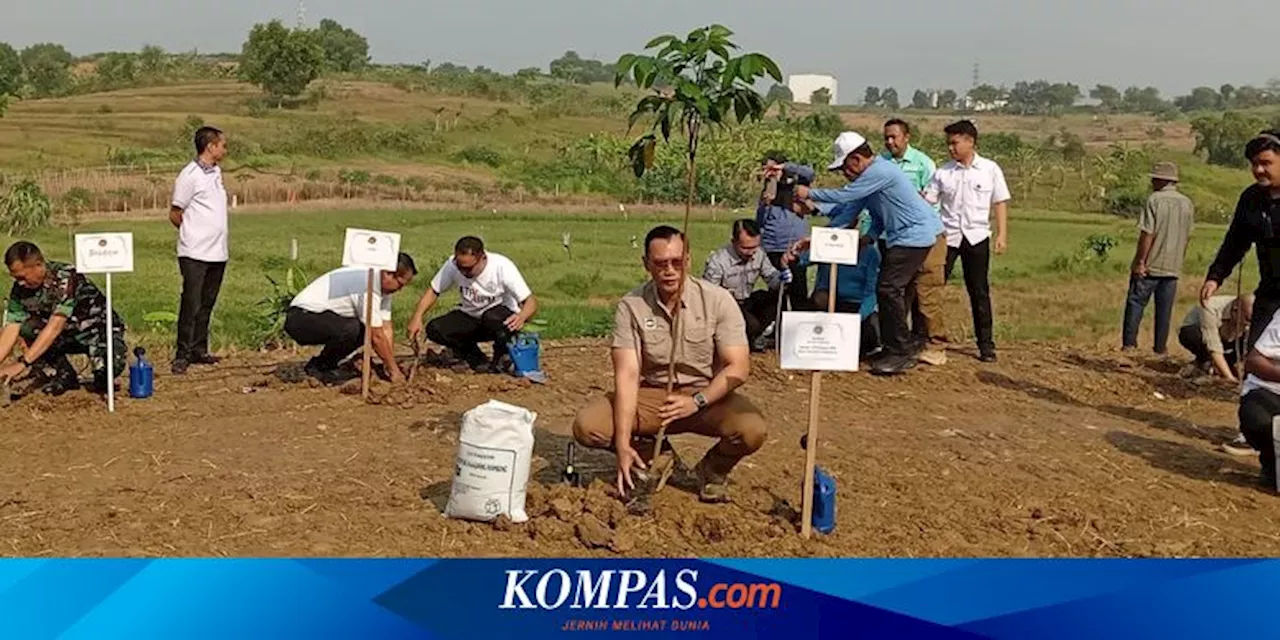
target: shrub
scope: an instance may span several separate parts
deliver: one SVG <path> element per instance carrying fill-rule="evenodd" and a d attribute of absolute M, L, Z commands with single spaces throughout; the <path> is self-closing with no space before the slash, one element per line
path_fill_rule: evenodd
<path fill-rule="evenodd" d="M 484 146 L 473 145 L 464 148 L 455 153 L 453 157 L 455 160 L 474 164 L 481 164 L 496 168 L 503 164 L 503 158 L 500 152 L 494 149 Z"/>
<path fill-rule="evenodd" d="M 50 200 L 37 183 L 28 179 L 15 184 L 0 200 L 0 230 L 11 236 L 21 236 L 50 225 L 52 218 L 52 210 Z"/>

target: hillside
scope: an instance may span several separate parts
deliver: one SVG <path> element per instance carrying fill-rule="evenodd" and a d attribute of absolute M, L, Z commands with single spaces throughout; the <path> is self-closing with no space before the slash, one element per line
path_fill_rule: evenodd
<path fill-rule="evenodd" d="M 655 170 L 638 182 L 625 166 L 626 119 L 635 96 L 606 85 L 570 85 L 550 80 L 518 81 L 495 75 L 487 79 L 448 80 L 389 77 L 384 81 L 327 79 L 316 82 L 296 109 L 267 108 L 256 88 L 230 79 L 18 101 L 0 121 L 0 175 L 32 175 L 49 191 L 59 215 L 161 208 L 174 170 L 190 156 L 189 135 L 199 124 L 213 124 L 230 133 L 228 184 L 240 204 L 340 198 L 409 200 L 481 207 L 493 201 L 668 203 L 682 199 L 684 167 L 674 146 L 662 149 Z M 1072 114 L 1055 117 L 975 114 L 988 152 L 1004 164 L 1018 199 L 1040 209 L 1127 213 L 1141 200 L 1146 165 L 1167 157 L 1183 163 L 1189 192 L 1210 219 L 1224 219 L 1249 177 L 1244 172 L 1208 166 L 1190 154 L 1194 141 L 1187 121 L 1160 122 L 1153 116 Z M 701 156 L 699 201 L 743 206 L 755 188 L 752 170 L 765 150 L 779 147 L 802 161 L 821 162 L 836 131 L 851 127 L 875 136 L 889 112 L 795 108 L 774 109 L 764 123 L 730 134 L 711 134 Z M 961 115 L 907 110 L 904 115 L 915 124 L 917 141 L 936 158 L 945 157 L 940 128 Z"/>

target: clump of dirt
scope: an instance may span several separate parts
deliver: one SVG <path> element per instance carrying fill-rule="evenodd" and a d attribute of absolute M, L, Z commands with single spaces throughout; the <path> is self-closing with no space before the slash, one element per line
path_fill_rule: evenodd
<path fill-rule="evenodd" d="M 580 541 L 588 548 L 603 548 L 612 547 L 614 540 L 614 532 L 597 518 L 590 514 L 584 514 L 576 524 L 576 533 Z"/>
<path fill-rule="evenodd" d="M 594 515 L 612 527 L 618 527 L 627 517 L 626 508 L 617 497 L 614 489 L 602 481 L 598 479 L 593 481 L 586 491 L 583 501 L 583 507 L 586 512 Z"/>
<path fill-rule="evenodd" d="M 510 531 L 513 526 L 511 519 L 507 515 L 503 514 L 496 517 L 491 523 L 495 531 L 505 532 Z"/>
<path fill-rule="evenodd" d="M 566 542 L 572 540 L 575 536 L 575 527 L 569 523 L 553 518 L 544 517 L 539 519 L 531 520 L 527 529 L 531 538 L 536 541 L 553 542 Z"/>

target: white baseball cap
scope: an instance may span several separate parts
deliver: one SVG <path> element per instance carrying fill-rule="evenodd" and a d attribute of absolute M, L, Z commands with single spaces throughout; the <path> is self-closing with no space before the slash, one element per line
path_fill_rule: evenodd
<path fill-rule="evenodd" d="M 847 131 L 840 134 L 836 139 L 833 145 L 834 160 L 827 168 L 833 171 L 841 168 L 847 156 L 855 150 L 861 147 L 867 143 L 866 139 L 857 132 Z"/>

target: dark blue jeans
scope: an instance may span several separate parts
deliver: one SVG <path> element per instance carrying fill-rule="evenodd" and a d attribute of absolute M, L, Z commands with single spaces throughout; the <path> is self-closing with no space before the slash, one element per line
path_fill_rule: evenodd
<path fill-rule="evenodd" d="M 1147 305 L 1154 293 L 1156 303 L 1154 351 L 1159 354 L 1166 354 L 1171 321 L 1172 311 L 1177 292 L 1178 279 L 1174 277 L 1140 277 L 1131 275 L 1125 308 L 1123 327 L 1123 347 L 1137 347 L 1138 332 Z"/>

